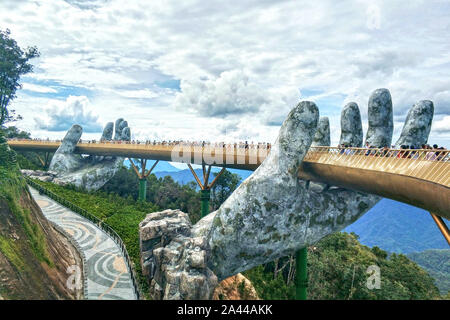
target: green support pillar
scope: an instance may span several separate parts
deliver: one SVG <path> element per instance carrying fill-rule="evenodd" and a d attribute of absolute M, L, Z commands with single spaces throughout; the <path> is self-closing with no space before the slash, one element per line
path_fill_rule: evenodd
<path fill-rule="evenodd" d="M 147 179 L 145 178 L 141 178 L 143 179 L 139 179 L 139 195 L 138 199 L 142 201 L 145 201 L 146 199 L 147 183 Z"/>
<path fill-rule="evenodd" d="M 308 283 L 307 274 L 307 247 L 299 250 L 296 254 L 296 300 L 307 300 L 307 287 Z"/>
<path fill-rule="evenodd" d="M 210 189 L 202 189 L 201 192 L 201 216 L 202 218 L 209 214 L 209 207 L 210 193 Z"/>

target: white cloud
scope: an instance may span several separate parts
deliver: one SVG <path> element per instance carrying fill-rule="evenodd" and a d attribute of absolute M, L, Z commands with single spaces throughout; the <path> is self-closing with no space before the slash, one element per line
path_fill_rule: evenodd
<path fill-rule="evenodd" d="M 50 131 L 67 131 L 74 123 L 82 126 L 84 132 L 101 132 L 102 127 L 98 120 L 100 118 L 94 113 L 87 97 L 83 96 L 70 96 L 64 101 L 53 101 L 45 107 L 43 115 L 34 118 L 38 129 L 44 129 Z"/>
<path fill-rule="evenodd" d="M 203 116 L 208 116 L 217 117 L 237 114 L 241 114 L 259 111 L 260 107 L 268 102 L 261 91 L 254 83 L 250 82 L 248 77 L 241 71 L 237 70 L 222 72 L 217 79 L 209 80 L 181 80 L 181 92 L 177 94 L 174 103 L 175 108 L 181 111 L 194 111 Z"/>
<path fill-rule="evenodd" d="M 26 83 L 22 83 L 22 89 L 25 90 L 40 93 L 57 93 L 57 90 L 54 89 L 48 86 L 43 86 L 24 82 Z"/>
<path fill-rule="evenodd" d="M 0 19 L 3 28 L 8 27 L 21 46 L 37 45 L 42 56 L 37 61 L 32 84 L 43 85 L 44 81 L 63 86 L 73 86 L 90 92 L 89 98 L 101 121 L 112 121 L 105 118 L 125 116 L 136 132 L 154 132 L 162 136 L 195 136 L 200 127 L 210 140 L 215 140 L 216 128 L 224 116 L 232 121 L 246 119 L 234 133 L 241 135 L 252 134 L 273 139 L 276 132 L 270 125 L 279 125 L 299 98 L 298 91 L 317 90 L 327 96 L 343 96 L 345 102 L 352 101 L 358 102 L 365 123 L 369 95 L 374 89 L 384 87 L 391 90 L 396 118 L 404 117 L 411 105 L 419 100 L 428 99 L 435 101 L 435 115 L 446 116 L 450 115 L 450 37 L 449 2 L 440 0 L 400 2 L 385 0 L 308 1 L 250 0 L 237 2 L 173 1 L 162 0 L 142 1 L 103 0 L 31 1 L 1 0 L 0 5 Z M 343 105 L 321 107 L 321 115 L 328 115 L 332 124 L 337 125 L 332 131 L 336 142 L 339 134 L 339 112 Z M 19 95 L 16 103 L 25 119 L 41 109 L 37 105 L 26 109 L 24 95 Z M 180 89 L 160 92 L 154 86 L 167 80 L 180 80 Z M 450 137 L 441 130 L 431 130 L 432 139 L 450 146 Z M 163 119 L 165 128 L 145 122 L 155 118 Z M 251 126 L 246 133 L 242 127 Z"/>
<path fill-rule="evenodd" d="M 150 90 L 146 89 L 141 89 L 143 90 L 118 90 L 115 92 L 121 96 L 129 98 L 148 99 L 158 97 L 158 94 Z"/>
<path fill-rule="evenodd" d="M 441 120 L 435 121 L 433 122 L 432 127 L 432 131 L 438 133 L 443 133 L 450 134 L 450 116 L 444 116 Z"/>

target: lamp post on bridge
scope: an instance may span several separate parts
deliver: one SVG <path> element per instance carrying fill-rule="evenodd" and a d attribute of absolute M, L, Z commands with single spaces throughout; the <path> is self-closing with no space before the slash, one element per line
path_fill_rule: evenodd
<path fill-rule="evenodd" d="M 147 183 L 147 178 L 155 167 L 159 161 L 158 159 L 153 165 L 150 170 L 146 171 L 147 159 L 140 159 L 140 165 L 141 167 L 139 172 L 139 170 L 135 164 L 133 159 L 129 158 L 131 164 L 138 177 L 139 181 L 139 189 L 138 200 L 143 201 L 147 200 L 146 199 Z"/>
<path fill-rule="evenodd" d="M 210 165 L 207 170 L 205 164 L 202 164 L 203 176 L 203 184 L 189 163 L 188 166 L 201 190 L 201 216 L 202 218 L 208 214 L 209 214 L 209 209 L 210 191 L 225 170 L 224 166 L 219 173 L 209 185 L 209 178 L 212 166 Z"/>

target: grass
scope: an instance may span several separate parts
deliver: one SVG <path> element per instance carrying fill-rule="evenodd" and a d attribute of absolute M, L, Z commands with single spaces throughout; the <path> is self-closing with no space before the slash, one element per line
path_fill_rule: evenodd
<path fill-rule="evenodd" d="M 0 236 L 0 252 L 6 257 L 9 262 L 13 264 L 18 271 L 25 271 L 26 267 L 22 258 L 18 253 L 20 253 L 20 249 L 18 245 L 11 239 L 6 238 L 2 236 Z"/>
<path fill-rule="evenodd" d="M 16 155 L 14 151 L 10 150 L 0 133 L 0 200 L 6 203 L 9 209 L 20 224 L 26 236 L 32 252 L 36 257 L 40 261 L 47 263 L 50 267 L 54 267 L 54 263 L 49 256 L 46 245 L 45 236 L 40 227 L 32 220 L 30 210 L 21 205 L 20 200 L 26 192 L 26 184 L 19 170 L 16 160 Z M 23 261 L 23 253 L 18 246 L 14 244 L 10 238 L 7 238 L 3 235 L 1 239 L 0 251 L 17 267 L 20 269 L 24 266 Z"/>

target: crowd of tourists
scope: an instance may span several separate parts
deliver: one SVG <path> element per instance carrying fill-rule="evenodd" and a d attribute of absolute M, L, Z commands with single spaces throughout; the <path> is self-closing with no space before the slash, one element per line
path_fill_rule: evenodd
<path fill-rule="evenodd" d="M 418 158 L 435 161 L 442 161 L 440 160 L 449 161 L 450 159 L 450 155 L 449 150 L 441 146 L 441 147 L 436 144 L 432 146 L 428 144 L 422 144 L 420 148 L 413 145 L 401 145 L 400 148 L 393 145 L 390 149 L 387 146 L 379 148 L 366 143 L 365 149 L 354 148 L 350 145 L 338 145 L 339 151 L 340 154 L 351 155 L 364 153 L 365 156 L 390 157 L 402 158 L 419 159 Z"/>
<path fill-rule="evenodd" d="M 413 145 L 401 145 L 400 148 L 393 146 L 391 148 L 385 147 L 380 148 L 366 144 L 365 149 L 355 148 L 350 145 L 346 145 L 342 144 L 338 145 L 339 150 L 339 154 L 351 155 L 364 153 L 365 156 L 392 157 L 402 158 L 423 159 L 435 161 L 450 161 L 450 152 L 445 148 L 436 144 L 432 145 L 426 144 L 422 144 L 420 148 Z M 223 148 L 227 150 L 238 149 L 260 149 L 270 151 L 271 147 L 270 143 L 259 142 L 255 143 L 253 142 L 243 141 L 232 143 L 219 142 L 213 143 L 207 141 L 173 140 L 164 140 L 160 141 L 154 140 L 146 140 L 142 141 L 138 140 L 125 141 L 121 140 L 84 140 L 80 139 L 78 142 L 92 144 L 98 143 L 139 145 L 152 146 L 186 146 L 216 148 Z M 32 141 L 62 142 L 62 140 L 39 139 L 33 138 Z M 29 141 L 31 139 L 9 139 L 12 140 L 25 140 Z"/>
<path fill-rule="evenodd" d="M 96 143 L 125 144 L 137 145 L 156 146 L 191 146 L 196 147 L 196 146 L 216 148 L 222 148 L 229 149 L 233 148 L 246 149 L 265 149 L 270 150 L 272 144 L 268 143 L 258 142 L 257 143 L 245 141 L 243 141 L 232 143 L 219 142 L 213 143 L 206 141 L 164 140 L 160 141 L 154 140 L 147 140 L 143 141 L 137 140 L 126 141 L 116 140 L 103 140 L 98 141 L 94 140 L 82 140 L 80 139 L 79 143 Z"/>

